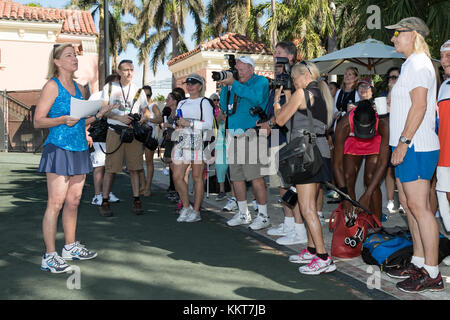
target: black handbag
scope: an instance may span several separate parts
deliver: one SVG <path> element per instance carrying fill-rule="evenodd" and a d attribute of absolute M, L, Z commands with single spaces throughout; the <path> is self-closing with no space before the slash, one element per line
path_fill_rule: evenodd
<path fill-rule="evenodd" d="M 303 135 L 292 139 L 293 115 L 291 119 L 290 142 L 285 146 L 279 150 L 278 156 L 279 160 L 279 171 L 285 183 L 292 184 L 306 181 L 317 174 L 323 164 L 323 160 L 319 149 L 316 143 L 317 136 L 314 132 L 313 120 L 310 107 L 309 91 L 305 90 L 305 98 L 307 106 L 306 111 L 307 111 L 309 126 L 309 131 L 303 129 Z"/>

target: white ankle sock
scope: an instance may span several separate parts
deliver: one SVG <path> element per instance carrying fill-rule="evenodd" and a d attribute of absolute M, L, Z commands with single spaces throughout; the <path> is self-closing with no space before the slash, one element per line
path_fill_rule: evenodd
<path fill-rule="evenodd" d="M 243 214 L 247 215 L 248 213 L 248 205 L 246 200 L 242 201 L 237 201 L 239 210 L 240 213 Z"/>
<path fill-rule="evenodd" d="M 285 217 L 284 220 L 284 224 L 289 228 L 293 228 L 295 223 L 295 218 L 293 217 Z"/>
<path fill-rule="evenodd" d="M 51 256 L 57 255 L 57 252 L 55 251 L 53 252 L 45 253 L 45 258 L 49 258 L 47 257 Z"/>
<path fill-rule="evenodd" d="M 267 204 L 263 205 L 258 204 L 257 207 L 258 205 L 258 214 L 263 216 L 267 218 L 268 217 L 267 212 Z"/>
<path fill-rule="evenodd" d="M 429 276 L 434 279 L 438 276 L 439 272 L 439 267 L 437 266 L 433 266 L 423 265 L 424 269 L 428 272 Z"/>
<path fill-rule="evenodd" d="M 69 249 L 73 248 L 73 246 L 77 243 L 73 242 L 75 243 L 71 243 L 64 246 L 66 250 L 71 250 Z"/>
<path fill-rule="evenodd" d="M 294 223 L 294 228 L 297 235 L 305 235 L 306 233 L 306 229 L 304 224 L 302 223 L 303 224 Z"/>
<path fill-rule="evenodd" d="M 424 266 L 425 259 L 421 257 L 412 256 L 411 263 L 412 263 L 418 267 L 419 268 L 425 267 Z"/>

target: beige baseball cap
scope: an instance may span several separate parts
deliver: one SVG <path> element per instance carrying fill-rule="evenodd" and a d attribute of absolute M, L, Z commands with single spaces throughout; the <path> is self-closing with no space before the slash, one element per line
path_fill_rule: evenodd
<path fill-rule="evenodd" d="M 424 37 L 428 36 L 430 32 L 428 27 L 423 20 L 417 17 L 409 17 L 401 20 L 396 24 L 388 26 L 385 26 L 386 29 L 397 29 L 404 28 L 410 31 L 415 31 L 422 35 Z"/>

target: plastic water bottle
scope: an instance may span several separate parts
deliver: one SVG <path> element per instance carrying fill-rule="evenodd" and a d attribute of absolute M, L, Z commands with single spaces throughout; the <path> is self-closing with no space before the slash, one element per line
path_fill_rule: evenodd
<path fill-rule="evenodd" d="M 181 109 L 177 109 L 177 118 L 182 118 L 183 117 L 182 110 Z"/>

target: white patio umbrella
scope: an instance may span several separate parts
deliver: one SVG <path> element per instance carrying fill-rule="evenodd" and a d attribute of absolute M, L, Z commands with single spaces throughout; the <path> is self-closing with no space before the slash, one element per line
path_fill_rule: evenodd
<path fill-rule="evenodd" d="M 395 66 L 400 67 L 405 60 L 404 55 L 396 52 L 394 47 L 385 45 L 383 42 L 373 39 L 367 39 L 367 40 L 357 43 L 352 46 L 333 52 L 312 60 L 311 61 L 316 63 L 321 73 L 342 75 L 348 67 L 356 67 L 360 74 L 385 74 L 390 68 Z"/>

